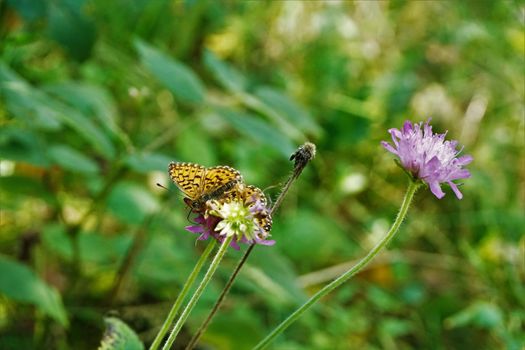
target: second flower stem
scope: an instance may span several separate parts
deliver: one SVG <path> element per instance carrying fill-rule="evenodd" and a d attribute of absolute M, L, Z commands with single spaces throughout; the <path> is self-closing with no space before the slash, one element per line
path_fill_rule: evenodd
<path fill-rule="evenodd" d="M 182 327 L 188 317 L 190 313 L 202 294 L 205 288 L 211 279 L 214 273 L 218 267 L 220 262 L 225 254 L 234 236 L 225 238 L 216 254 L 207 271 L 205 275 L 192 296 L 173 328 L 172 331 L 163 347 L 163 350 L 169 350 L 171 347 Z"/>
<path fill-rule="evenodd" d="M 157 350 L 161 344 L 164 337 L 168 331 L 176 316 L 181 306 L 184 299 L 191 287 L 194 283 L 206 260 L 216 244 L 216 240 L 211 240 L 201 255 L 195 266 L 190 274 L 181 291 L 177 297 L 163 325 L 159 331 L 149 349 L 150 350 Z"/>
<path fill-rule="evenodd" d="M 258 344 L 252 350 L 260 350 L 265 348 L 280 334 L 294 322 L 306 311 L 320 299 L 344 283 L 368 264 L 391 240 L 394 237 L 405 218 L 415 193 L 420 185 L 419 183 L 411 181 L 398 214 L 388 233 L 378 242 L 370 252 L 355 265 L 343 274 L 327 285 L 314 295 L 304 304 L 295 311 Z"/>

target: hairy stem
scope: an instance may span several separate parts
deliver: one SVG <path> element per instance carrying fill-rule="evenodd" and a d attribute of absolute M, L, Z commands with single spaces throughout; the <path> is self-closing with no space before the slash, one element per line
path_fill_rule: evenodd
<path fill-rule="evenodd" d="M 183 301 L 189 290 L 194 283 L 198 275 L 211 252 L 215 246 L 217 241 L 215 240 L 211 240 L 197 262 L 185 283 L 181 291 L 177 297 L 164 323 L 155 338 L 149 349 L 152 350 L 157 350 L 161 343 L 164 337 L 167 333 L 177 314 L 181 306 Z"/>
<path fill-rule="evenodd" d="M 202 334 L 207 328 L 212 319 L 222 304 L 223 301 L 237 276 L 248 257 L 255 246 L 255 244 L 251 244 L 248 248 L 234 270 L 216 302 L 205 320 L 201 325 L 195 334 L 187 345 L 185 349 L 187 350 L 192 349 L 196 345 Z"/>
<path fill-rule="evenodd" d="M 188 317 L 190 313 L 202 294 L 205 288 L 210 281 L 213 275 L 218 267 L 220 262 L 224 256 L 234 236 L 226 238 L 222 243 L 220 247 L 201 282 L 192 296 L 173 328 L 166 342 L 163 347 L 163 350 L 169 350 L 171 347 L 182 327 Z M 211 240 L 214 242 L 216 240 Z"/>
<path fill-rule="evenodd" d="M 306 303 L 301 306 L 286 319 L 258 344 L 252 350 L 260 350 L 265 348 L 280 334 L 301 316 L 305 312 L 319 300 L 347 281 L 369 263 L 391 240 L 397 232 L 407 214 L 411 202 L 420 184 L 415 182 L 411 181 L 408 188 L 397 216 L 389 231 L 375 246 L 367 255 L 351 268 L 333 281 L 327 285 L 309 299 Z"/>

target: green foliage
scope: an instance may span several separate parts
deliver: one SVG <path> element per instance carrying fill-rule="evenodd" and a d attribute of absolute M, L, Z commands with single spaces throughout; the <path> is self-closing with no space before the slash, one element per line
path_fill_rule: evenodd
<path fill-rule="evenodd" d="M 105 319 L 106 326 L 106 330 L 105 332 L 98 350 L 141 350 L 145 348 L 134 331 L 122 321 L 114 317 L 109 317 Z"/>
<path fill-rule="evenodd" d="M 262 120 L 258 119 L 251 115 L 239 112 L 229 109 L 222 108 L 217 110 L 218 114 L 224 118 L 227 122 L 241 134 L 258 142 L 262 146 L 270 148 L 273 148 L 284 156 L 290 155 L 294 150 L 291 142 L 283 135 L 272 128 L 269 124 Z"/>
<path fill-rule="evenodd" d="M 136 46 L 141 58 L 142 63 L 151 71 L 153 75 L 177 97 L 184 101 L 195 103 L 203 102 L 204 96 L 204 86 L 190 68 L 141 41 L 137 39 Z"/>
<path fill-rule="evenodd" d="M 207 69 L 211 72 L 216 80 L 226 89 L 232 92 L 241 92 L 246 90 L 248 83 L 246 77 L 244 76 L 237 70 L 235 68 L 220 60 L 213 52 L 206 50 L 204 53 L 204 64 Z"/>
<path fill-rule="evenodd" d="M 490 328 L 501 327 L 503 324 L 503 318 L 501 312 L 497 306 L 484 302 L 479 302 L 473 305 L 472 305 L 456 314 L 449 317 L 446 321 L 448 327 L 453 328 L 470 325 L 474 325 L 483 328 L 492 329 Z"/>
<path fill-rule="evenodd" d="M 401 126 L 404 120 L 423 121 L 432 116 L 433 129 L 456 139 L 473 158 L 472 177 L 462 184 L 463 200 L 458 201 L 448 188 L 446 197 L 439 201 L 426 190 L 420 190 L 398 237 L 372 265 L 319 304 L 285 332 L 274 345 L 276 349 L 473 349 L 521 349 L 525 343 L 525 272 L 523 268 L 524 186 L 524 41 L 523 5 L 512 1 L 475 2 L 373 1 L 229 1 L 61 1 L 9 0 L 0 5 L 0 253 L 0 348 L 92 349 L 101 345 L 103 316 L 110 310 L 117 310 L 129 327 L 111 317 L 104 344 L 118 346 L 131 334 L 131 346 L 149 345 L 204 245 L 184 229 L 188 212 L 166 173 L 169 161 L 196 162 L 207 166 L 230 165 L 241 171 L 247 183 L 261 187 L 273 201 L 292 168 L 289 155 L 307 139 L 317 144 L 318 156 L 304 171 L 274 217 L 274 247 L 257 247 L 200 345 L 222 349 L 249 349 L 299 304 L 367 252 L 394 219 L 407 179 L 378 143 L 389 138 L 387 129 Z M 242 252 L 229 252 L 181 334 L 181 347 L 204 318 Z"/>
<path fill-rule="evenodd" d="M 14 301 L 35 305 L 38 309 L 58 322 L 63 326 L 68 326 L 68 320 L 60 295 L 55 288 L 51 287 L 39 278 L 26 266 L 0 255 L 0 271 L 3 271 L 0 275 L 0 290 L 1 294 Z"/>
<path fill-rule="evenodd" d="M 147 216 L 159 210 L 158 200 L 148 191 L 140 185 L 129 182 L 120 182 L 113 187 L 107 201 L 108 210 L 116 216 L 122 221 L 131 224 L 140 224 Z"/>
<path fill-rule="evenodd" d="M 56 3 L 50 2 L 48 8 L 48 33 L 49 37 L 57 42 L 67 50 L 70 56 L 80 61 L 82 61 L 90 57 L 91 51 L 96 39 L 95 27 L 93 21 L 83 13 L 83 1 L 71 1 L 63 0 Z"/>
<path fill-rule="evenodd" d="M 82 173 L 88 175 L 93 174 L 98 172 L 98 168 L 96 163 L 82 153 L 72 148 L 65 145 L 57 145 L 55 146 L 49 146 L 48 154 L 51 161 L 61 167 L 69 171 Z"/>
<path fill-rule="evenodd" d="M 146 174 L 155 171 L 166 171 L 168 165 L 173 159 L 168 156 L 164 154 L 156 153 L 133 153 L 128 155 L 124 162 L 130 169 L 138 173 L 142 173 Z"/>

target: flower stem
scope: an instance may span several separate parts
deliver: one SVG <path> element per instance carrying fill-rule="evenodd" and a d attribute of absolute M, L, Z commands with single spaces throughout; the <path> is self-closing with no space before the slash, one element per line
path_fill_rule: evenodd
<path fill-rule="evenodd" d="M 149 349 L 150 350 L 157 350 L 161 344 L 164 337 L 168 331 L 176 316 L 181 306 L 183 301 L 189 290 L 194 283 L 199 273 L 208 257 L 215 246 L 217 241 L 215 240 L 211 240 L 197 262 L 185 283 L 181 291 L 177 297 L 164 323 L 155 338 Z"/>
<path fill-rule="evenodd" d="M 220 247 L 212 261 L 205 275 L 183 311 L 178 320 L 174 326 L 166 342 L 163 347 L 163 350 L 169 350 L 171 347 L 182 327 L 188 317 L 190 313 L 202 294 L 205 288 L 211 279 L 214 273 L 218 267 L 220 262 L 225 254 L 233 238 L 233 236 L 224 239 Z"/>
<path fill-rule="evenodd" d="M 252 350 L 260 350 L 265 348 L 281 333 L 300 317 L 306 311 L 320 299 L 344 283 L 358 272 L 370 262 L 391 240 L 397 232 L 406 215 L 415 193 L 420 185 L 418 182 L 411 181 L 398 214 L 392 226 L 388 232 L 375 246 L 370 252 L 355 265 L 346 272 L 327 285 L 314 295 L 304 304 L 295 311 L 258 344 Z"/>
<path fill-rule="evenodd" d="M 203 333 L 207 328 L 207 327 L 220 307 L 224 299 L 229 291 L 241 268 L 249 256 L 251 252 L 255 246 L 255 244 L 250 245 L 245 253 L 237 265 L 235 269 L 231 275 L 228 281 L 207 317 L 190 341 L 186 346 L 185 350 L 190 350 L 194 348 Z"/>

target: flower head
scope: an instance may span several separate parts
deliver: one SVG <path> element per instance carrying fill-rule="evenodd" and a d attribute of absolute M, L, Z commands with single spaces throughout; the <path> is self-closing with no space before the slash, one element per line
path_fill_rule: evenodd
<path fill-rule="evenodd" d="M 205 240 L 211 237 L 221 242 L 228 237 L 235 237 L 231 244 L 234 249 L 239 249 L 239 243 L 272 245 L 276 242 L 272 240 L 267 240 L 272 223 L 270 214 L 266 204 L 266 200 L 261 190 L 253 191 L 254 187 L 239 185 L 235 190 L 235 195 L 230 198 L 224 198 L 220 200 L 210 200 L 206 202 L 205 210 L 199 213 L 199 216 L 195 220 L 196 225 L 187 226 L 186 230 L 195 233 L 201 233 L 197 240 Z"/>
<path fill-rule="evenodd" d="M 401 166 L 415 179 L 419 179 L 428 185 L 431 191 L 437 198 L 441 199 L 445 194 L 439 184 L 446 183 L 452 188 L 458 199 L 462 199 L 462 194 L 453 180 L 461 179 L 470 177 L 470 172 L 462 167 L 471 162 L 474 159 L 469 155 L 458 157 L 461 150 L 456 150 L 458 142 L 454 140 L 450 141 L 445 139 L 446 133 L 442 134 L 433 134 L 430 119 L 425 123 L 413 124 L 406 120 L 401 130 L 393 128 L 389 130 L 394 145 L 382 140 L 383 147 L 390 152 L 398 156 Z"/>

